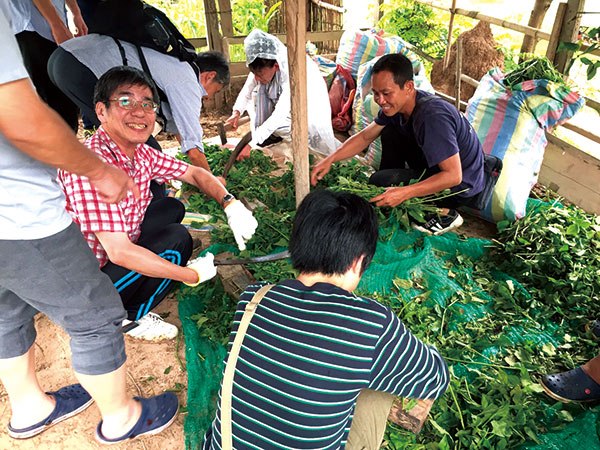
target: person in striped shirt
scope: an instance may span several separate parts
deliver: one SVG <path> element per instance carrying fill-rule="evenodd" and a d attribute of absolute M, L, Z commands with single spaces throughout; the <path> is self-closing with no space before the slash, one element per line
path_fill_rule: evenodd
<path fill-rule="evenodd" d="M 296 214 L 289 247 L 292 264 L 299 274 L 297 278 L 280 282 L 268 291 L 256 309 L 243 340 L 234 372 L 231 402 L 231 434 L 221 435 L 223 399 L 221 389 L 216 417 L 206 434 L 203 446 L 204 450 L 226 448 L 222 443 L 231 441 L 234 449 L 379 449 L 389 411 L 395 396 L 424 399 L 439 398 L 445 391 L 449 381 L 447 364 L 435 348 L 424 344 L 412 335 L 389 308 L 373 300 L 353 294 L 375 251 L 378 232 L 377 220 L 373 209 L 364 199 L 352 194 L 319 190 L 309 194 L 302 202 Z M 230 341 L 231 348 L 246 306 L 264 283 L 249 285 L 241 296 L 234 320 Z"/>

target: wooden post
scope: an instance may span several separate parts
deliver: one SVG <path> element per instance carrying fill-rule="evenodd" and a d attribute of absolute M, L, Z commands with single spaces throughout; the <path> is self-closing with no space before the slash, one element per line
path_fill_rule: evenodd
<path fill-rule="evenodd" d="M 579 33 L 581 18 L 581 13 L 584 8 L 585 0 L 568 0 L 567 7 L 564 17 L 560 34 L 558 39 L 558 43 L 563 42 L 567 42 L 572 43 L 577 42 L 577 37 Z M 564 51 L 556 53 L 554 64 L 557 70 L 563 74 L 568 75 L 566 71 L 569 67 L 569 63 L 572 57 L 572 52 Z"/>
<path fill-rule="evenodd" d="M 447 43 L 446 52 L 444 56 L 444 62 L 443 67 L 444 71 L 447 67 L 449 62 L 449 56 L 451 48 L 451 44 L 453 25 L 455 13 L 456 4 L 456 0 L 452 0 L 452 4 L 450 12 L 451 12 L 449 24 L 448 29 L 448 36 Z"/>
<path fill-rule="evenodd" d="M 567 2 L 561 2 L 558 7 L 550 38 L 547 49 L 546 56 L 550 61 L 554 63 L 556 55 L 556 52 L 558 45 L 559 34 L 560 35 L 565 14 L 567 7 Z"/>
<path fill-rule="evenodd" d="M 308 127 L 307 113 L 306 56 L 305 46 L 306 42 L 306 0 L 286 0 L 286 9 L 287 44 L 291 105 L 291 133 L 295 182 L 296 203 L 297 207 L 302 200 L 309 192 Z"/>
<path fill-rule="evenodd" d="M 234 35 L 232 20 L 232 11 L 231 4 L 230 0 L 218 0 L 219 6 L 219 11 L 221 28 L 223 35 L 221 46 L 222 52 L 227 60 L 230 61 L 229 44 L 227 38 L 235 36 Z"/>
<path fill-rule="evenodd" d="M 536 0 L 529 19 L 528 26 L 535 28 L 540 28 L 541 26 L 547 11 L 552 3 L 552 0 Z M 524 35 L 524 36 L 520 53 L 534 53 L 538 40 L 528 35 Z"/>
<path fill-rule="evenodd" d="M 463 37 L 459 36 L 456 42 L 457 46 L 456 47 L 456 69 L 455 92 L 455 104 L 456 108 L 460 111 L 461 92 L 461 86 L 462 64 L 462 38 Z"/>
<path fill-rule="evenodd" d="M 213 50 L 221 52 L 223 51 L 222 44 L 222 38 L 219 31 L 219 25 L 218 14 L 215 2 L 215 0 L 203 0 L 205 12 L 208 45 L 210 50 Z"/>
<path fill-rule="evenodd" d="M 219 11 L 221 27 L 223 34 L 223 36 L 228 37 L 234 36 L 234 33 L 232 21 L 232 9 L 230 0 L 218 0 L 219 6 Z"/>

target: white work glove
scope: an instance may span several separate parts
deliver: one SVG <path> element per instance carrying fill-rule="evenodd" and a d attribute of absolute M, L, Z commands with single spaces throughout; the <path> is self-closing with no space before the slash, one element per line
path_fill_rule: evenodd
<path fill-rule="evenodd" d="M 228 204 L 224 210 L 227 216 L 228 223 L 233 232 L 237 244 L 240 251 L 246 250 L 245 242 L 252 237 L 258 225 L 256 220 L 248 209 L 244 205 L 240 200 L 234 200 Z"/>
<path fill-rule="evenodd" d="M 195 259 L 188 262 L 187 268 L 194 270 L 198 275 L 199 281 L 193 284 L 183 283 L 189 286 L 195 286 L 212 278 L 217 274 L 217 269 L 214 263 L 214 255 L 209 252 L 203 257 L 199 257 Z"/>

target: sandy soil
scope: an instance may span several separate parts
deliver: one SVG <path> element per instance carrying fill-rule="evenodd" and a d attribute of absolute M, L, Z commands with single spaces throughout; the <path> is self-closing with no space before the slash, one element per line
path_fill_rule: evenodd
<path fill-rule="evenodd" d="M 176 340 L 153 342 L 140 341 L 126 335 L 125 340 L 128 359 L 126 363 L 129 390 L 133 395 L 147 397 L 160 394 L 168 389 L 176 389 L 176 382 L 183 386 L 177 394 L 181 405 L 186 405 L 187 372 L 181 369 L 176 357 Z M 93 435 L 96 426 L 100 420 L 99 410 L 94 404 L 85 411 L 31 439 L 19 441 L 14 440 L 7 435 L 6 428 L 10 418 L 10 407 L 6 392 L 0 384 L 0 449 L 21 449 L 25 450 L 54 449 L 73 449 L 82 450 L 104 448 L 95 442 Z M 63 386 L 77 382 L 70 366 L 70 355 L 69 338 L 63 330 L 40 313 L 36 318 L 36 329 L 38 333 L 35 345 L 36 355 L 36 367 L 42 387 L 47 390 L 55 390 Z M 173 424 L 166 430 L 156 436 L 144 437 L 111 448 L 118 449 L 177 450 L 185 448 L 183 430 L 185 414 L 180 413 Z M 166 317 L 168 321 L 181 327 L 177 313 L 177 305 L 174 298 L 166 298 L 154 311 Z M 181 339 L 179 346 L 180 359 L 185 365 L 185 341 Z"/>

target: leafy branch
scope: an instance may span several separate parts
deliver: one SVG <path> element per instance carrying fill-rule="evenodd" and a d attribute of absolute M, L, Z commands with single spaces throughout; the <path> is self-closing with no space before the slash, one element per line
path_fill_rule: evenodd
<path fill-rule="evenodd" d="M 574 43 L 566 42 L 561 42 L 558 47 L 557 52 L 561 52 L 565 51 L 574 53 L 568 64 L 565 72 L 567 75 L 577 59 L 583 64 L 587 66 L 586 72 L 588 81 L 595 77 L 600 66 L 600 59 L 593 60 L 584 55 L 591 55 L 595 50 L 600 49 L 600 27 L 594 27 L 596 28 L 591 28 L 579 36 L 578 42 Z M 591 41 L 592 43 L 587 48 L 582 51 L 581 49 L 586 41 Z"/>

